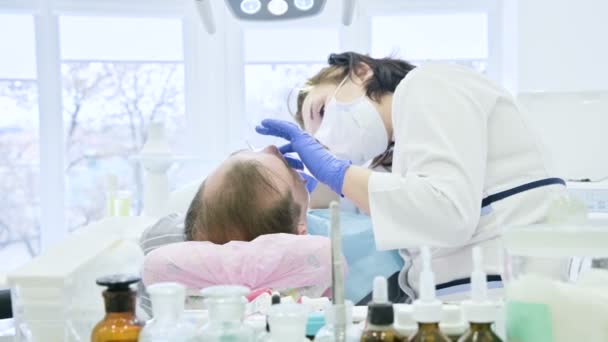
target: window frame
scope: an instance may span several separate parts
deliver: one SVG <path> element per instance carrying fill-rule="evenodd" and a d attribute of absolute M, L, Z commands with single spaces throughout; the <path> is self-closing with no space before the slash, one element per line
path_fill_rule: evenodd
<path fill-rule="evenodd" d="M 40 244 L 42 253 L 68 236 L 68 227 L 66 221 L 66 193 L 64 137 L 61 77 L 61 64 L 59 32 L 59 18 L 64 15 L 79 16 L 95 16 L 165 18 L 178 18 L 182 21 L 183 53 L 184 73 L 189 76 L 184 79 L 186 120 L 193 125 L 188 125 L 188 136 L 193 137 L 200 136 L 197 128 L 206 127 L 204 118 L 196 114 L 208 107 L 205 100 L 214 102 L 214 107 L 219 107 L 218 102 L 225 98 L 224 89 L 220 86 L 220 93 L 213 96 L 200 96 L 200 90 L 210 87 L 201 76 L 215 69 L 219 59 L 205 61 L 199 58 L 205 49 L 224 47 L 222 39 L 216 39 L 204 32 L 193 2 L 162 0 L 135 0 L 127 2 L 120 0 L 110 0 L 101 2 L 94 0 L 58 0 L 54 2 L 30 0 L 0 0 L 0 13 L 31 14 L 34 20 L 36 55 L 36 81 L 38 85 L 38 106 L 40 157 Z M 198 142 L 208 145 L 213 145 L 217 142 L 211 137 Z M 215 163 L 217 157 L 207 157 L 202 160 L 210 165 Z M 220 17 L 220 30 L 226 26 Z M 198 150 L 198 155 L 203 157 L 205 151 Z M 228 75 L 216 75 L 222 80 Z M 218 150 L 211 146 L 208 150 Z"/>

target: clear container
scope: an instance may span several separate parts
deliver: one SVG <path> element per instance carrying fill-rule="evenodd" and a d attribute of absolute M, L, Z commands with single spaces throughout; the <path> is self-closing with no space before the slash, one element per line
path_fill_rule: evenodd
<path fill-rule="evenodd" d="M 282 341 L 304 342 L 308 341 L 306 338 L 306 325 L 308 317 L 308 311 L 307 307 L 301 304 L 278 304 L 270 308 L 268 314 L 268 322 L 270 331 L 262 340 L 265 342 L 284 342 Z"/>
<path fill-rule="evenodd" d="M 594 261 L 608 257 L 608 228 L 595 225 L 573 224 L 550 225 L 546 224 L 506 229 L 504 241 L 506 251 L 504 279 L 506 290 L 506 318 L 507 340 L 523 342 L 608 341 L 608 273 L 606 269 L 592 267 Z"/>
<path fill-rule="evenodd" d="M 139 338 L 139 342 L 193 342 L 196 335 L 196 326 L 186 319 L 183 314 L 185 305 L 186 288 L 183 285 L 175 283 L 159 283 L 149 286 L 147 289 L 152 302 L 153 318 L 148 322 L 141 332 Z"/>
<path fill-rule="evenodd" d="M 202 290 L 201 293 L 205 299 L 205 304 L 209 312 L 209 321 L 201 330 L 198 335 L 200 341 L 211 342 L 254 342 L 255 336 L 253 328 L 243 322 L 247 302 L 244 296 L 251 292 L 248 288 L 240 286 L 214 286 Z"/>
<path fill-rule="evenodd" d="M 326 325 L 316 334 L 314 341 L 317 342 L 332 342 L 336 341 L 353 342 L 360 342 L 362 332 L 360 328 L 352 324 L 352 312 L 353 306 L 352 302 L 348 301 L 342 306 L 331 305 L 325 308 L 325 317 Z M 344 329 L 339 330 L 336 322 L 341 320 L 340 316 L 345 318 Z M 340 315 L 341 312 L 344 315 Z"/>

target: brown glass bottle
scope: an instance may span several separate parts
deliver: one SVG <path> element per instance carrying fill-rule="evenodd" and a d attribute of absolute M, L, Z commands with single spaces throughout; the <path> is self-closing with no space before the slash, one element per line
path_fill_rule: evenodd
<path fill-rule="evenodd" d="M 361 342 L 406 342 L 407 338 L 398 334 L 394 329 L 378 330 L 375 329 L 373 330 L 363 332 L 361 339 Z"/>
<path fill-rule="evenodd" d="M 468 331 L 457 341 L 460 342 L 502 342 L 502 340 L 495 334 L 491 328 L 491 323 L 470 323 L 470 327 Z"/>
<path fill-rule="evenodd" d="M 96 284 L 107 287 L 103 294 L 105 304 L 106 314 L 103 320 L 97 324 L 93 330 L 91 338 L 91 342 L 137 342 L 142 327 L 135 315 L 135 302 L 136 292 L 130 286 L 140 280 L 137 276 L 119 275 L 98 278 Z"/>
<path fill-rule="evenodd" d="M 410 337 L 409 342 L 452 342 L 446 335 L 441 332 L 439 327 L 439 323 L 418 323 L 418 330 L 414 336 Z"/>
<path fill-rule="evenodd" d="M 394 318 L 394 311 L 392 303 L 375 303 L 373 302 L 369 304 L 368 309 L 367 325 L 362 334 L 360 341 L 363 342 L 405 342 L 406 338 L 402 336 L 393 328 Z"/>

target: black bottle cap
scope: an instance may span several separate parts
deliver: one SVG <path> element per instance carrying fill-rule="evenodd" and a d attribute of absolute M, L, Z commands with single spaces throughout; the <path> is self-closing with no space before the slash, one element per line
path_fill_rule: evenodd
<path fill-rule="evenodd" d="M 142 279 L 139 277 L 134 275 L 122 274 L 116 274 L 118 275 L 113 275 L 101 277 L 96 280 L 96 283 L 101 286 L 105 286 L 108 288 L 107 291 L 112 292 L 119 292 L 126 291 L 130 290 L 130 286 L 140 281 Z"/>
<path fill-rule="evenodd" d="M 387 325 L 392 325 L 394 322 L 394 311 L 392 303 L 371 303 L 368 307 L 368 323 L 374 325 L 378 325 L 382 326 Z"/>

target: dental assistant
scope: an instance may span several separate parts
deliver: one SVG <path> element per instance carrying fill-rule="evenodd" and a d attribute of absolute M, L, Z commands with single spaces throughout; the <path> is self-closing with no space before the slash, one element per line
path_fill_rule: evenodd
<path fill-rule="evenodd" d="M 462 292 L 467 285 L 472 268 L 471 248 L 478 245 L 482 248 L 486 270 L 491 281 L 499 282 L 501 270 L 499 238 L 504 227 L 531 224 L 543 221 L 553 200 L 565 193 L 565 181 L 549 176 L 535 135 L 526 122 L 512 95 L 474 70 L 453 64 L 429 63 L 417 67 L 397 59 L 376 59 L 355 53 L 330 54 L 329 65 L 311 79 L 298 98 L 298 113 L 305 130 L 287 121 L 266 119 L 255 129 L 261 134 L 282 137 L 290 142 L 279 149 L 285 154 L 297 153 L 301 161 L 315 178 L 371 214 L 377 249 L 400 249 L 406 264 L 399 277 L 400 287 L 413 298 L 417 289 L 420 264 L 417 248 L 425 244 L 433 248 L 433 265 L 439 295 L 447 296 Z M 358 165 L 390 150 L 392 154 L 392 173 L 380 173 Z M 295 160 L 289 159 L 294 167 L 303 167 Z"/>

